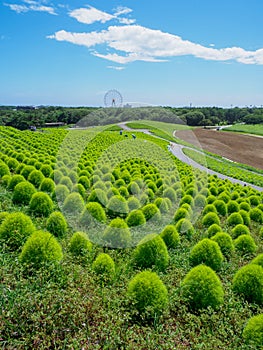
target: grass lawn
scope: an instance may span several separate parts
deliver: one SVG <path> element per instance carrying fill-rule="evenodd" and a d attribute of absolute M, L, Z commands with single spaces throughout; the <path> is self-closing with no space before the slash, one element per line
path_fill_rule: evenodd
<path fill-rule="evenodd" d="M 263 124 L 248 125 L 244 124 L 237 124 L 228 128 L 222 129 L 225 131 L 238 132 L 242 133 L 246 133 L 258 135 L 263 136 Z"/>

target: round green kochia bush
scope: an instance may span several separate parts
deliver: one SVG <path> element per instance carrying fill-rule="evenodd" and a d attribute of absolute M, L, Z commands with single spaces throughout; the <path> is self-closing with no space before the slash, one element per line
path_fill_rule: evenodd
<path fill-rule="evenodd" d="M 23 246 L 22 251 L 19 257 L 21 263 L 29 265 L 35 268 L 40 268 L 43 264 L 59 262 L 63 257 L 62 249 L 60 245 L 52 234 L 46 231 L 35 231 L 27 240 Z"/>
<path fill-rule="evenodd" d="M 87 234 L 84 232 L 78 231 L 80 232 L 74 232 L 70 239 L 68 249 L 71 254 L 75 257 L 79 257 L 82 258 L 86 257 L 91 253 L 92 249 L 92 244 L 89 239 Z"/>
<path fill-rule="evenodd" d="M 1 243 L 6 245 L 10 250 L 15 250 L 20 248 L 25 242 L 28 237 L 32 234 L 35 229 L 35 227 L 31 221 L 30 217 L 20 212 L 14 212 L 16 213 L 11 213 L 6 216 L 2 223 L 0 227 L 0 239 Z"/>
<path fill-rule="evenodd" d="M 39 187 L 44 178 L 44 176 L 40 170 L 34 170 L 29 174 L 28 179 L 28 181 L 33 184 L 36 188 L 40 188 Z"/>
<path fill-rule="evenodd" d="M 139 209 L 141 205 L 140 201 L 135 197 L 133 196 L 131 197 L 129 197 L 127 201 L 128 207 L 130 211 L 137 209 Z"/>
<path fill-rule="evenodd" d="M 54 181 L 50 178 L 44 178 L 41 183 L 40 186 L 40 191 L 49 193 L 49 194 L 53 193 L 55 189 L 55 185 Z"/>
<path fill-rule="evenodd" d="M 29 174 L 34 170 L 35 170 L 35 167 L 31 165 L 25 165 L 22 170 L 21 173 L 22 176 L 26 179 L 28 179 Z"/>
<path fill-rule="evenodd" d="M 254 302 L 258 304 L 263 304 L 263 269 L 261 266 L 254 264 L 250 264 L 245 266 L 244 266 L 235 274 L 232 282 L 232 286 L 233 290 L 236 294 L 240 295 L 249 302 Z"/>
<path fill-rule="evenodd" d="M 88 176 L 80 176 L 78 180 L 78 183 L 82 185 L 83 185 L 83 186 L 85 189 L 86 190 L 90 188 L 90 182 L 88 178 L 86 177 Z"/>
<path fill-rule="evenodd" d="M 43 164 L 40 169 L 40 170 L 43 174 L 45 177 L 49 177 L 51 176 L 53 171 L 51 166 L 48 164 Z"/>
<path fill-rule="evenodd" d="M 86 206 L 81 215 L 80 220 L 81 225 L 82 225 L 86 226 L 97 221 L 102 222 L 100 223 L 105 223 L 107 218 L 104 210 L 100 203 L 96 202 L 89 202 Z"/>
<path fill-rule="evenodd" d="M 262 224 L 263 222 L 263 212 L 258 208 L 254 208 L 249 211 L 249 213 L 250 219 L 254 221 L 255 222 Z"/>
<path fill-rule="evenodd" d="M 251 220 L 248 212 L 242 209 L 238 212 L 240 214 L 243 220 L 243 224 L 247 226 L 249 226 L 251 222 Z"/>
<path fill-rule="evenodd" d="M 142 207 L 142 211 L 145 217 L 146 221 L 150 220 L 156 222 L 161 220 L 161 215 L 160 211 L 156 205 L 152 203 L 150 203 Z"/>
<path fill-rule="evenodd" d="M 25 181 L 25 179 L 22 175 L 18 174 L 16 174 L 12 176 L 9 183 L 8 188 L 8 189 L 13 190 L 18 183 Z"/>
<path fill-rule="evenodd" d="M 1 184 L 5 187 L 7 188 L 8 187 L 11 180 L 11 175 L 4 175 L 1 179 Z"/>
<path fill-rule="evenodd" d="M 2 223 L 9 214 L 9 212 L 5 211 L 1 212 L 0 213 L 0 226 Z"/>
<path fill-rule="evenodd" d="M 115 275 L 115 265 L 114 261 L 108 254 L 104 253 L 100 253 L 96 258 L 92 264 L 92 268 L 94 272 L 98 275 L 104 280 L 110 281 L 114 279 Z"/>
<path fill-rule="evenodd" d="M 169 212 L 172 206 L 172 203 L 170 199 L 166 197 L 164 198 L 159 197 L 155 199 L 154 203 L 159 209 L 162 214 L 165 214 Z"/>
<path fill-rule="evenodd" d="M 231 214 L 230 214 L 227 219 L 227 222 L 228 226 L 235 226 L 239 224 L 243 224 L 243 219 L 239 212 L 235 212 Z"/>
<path fill-rule="evenodd" d="M 176 230 L 181 234 L 185 236 L 189 239 L 192 237 L 195 231 L 195 230 L 190 220 L 185 218 L 183 218 L 178 221 L 175 226 Z"/>
<path fill-rule="evenodd" d="M 165 189 L 163 193 L 163 197 L 168 198 L 170 199 L 172 203 L 175 203 L 177 199 L 177 195 L 175 190 L 172 188 L 169 188 Z"/>
<path fill-rule="evenodd" d="M 189 271 L 183 280 L 181 286 L 182 295 L 191 308 L 195 310 L 203 309 L 208 307 L 212 307 L 214 309 L 218 308 L 222 304 L 224 300 L 224 293 L 222 285 L 220 280 L 214 271 L 210 267 L 203 265 L 198 265 Z"/>
<path fill-rule="evenodd" d="M 220 221 L 216 213 L 212 212 L 210 212 L 206 214 L 202 219 L 202 225 L 206 227 L 208 227 L 214 224 L 220 225 Z"/>
<path fill-rule="evenodd" d="M 231 214 L 239 211 L 239 204 L 234 200 L 230 200 L 227 204 L 227 210 L 228 214 Z"/>
<path fill-rule="evenodd" d="M 236 238 L 243 234 L 251 235 L 250 234 L 250 232 L 247 226 L 243 224 L 239 224 L 237 225 L 231 230 L 231 234 L 233 238 Z"/>
<path fill-rule="evenodd" d="M 146 222 L 145 216 L 144 215 L 142 211 L 143 210 L 136 209 L 130 212 L 126 219 L 126 222 L 129 227 L 144 225 Z"/>
<path fill-rule="evenodd" d="M 9 166 L 10 171 L 15 172 L 17 167 L 19 166 L 19 162 L 14 158 L 9 158 L 7 162 L 8 168 Z"/>
<path fill-rule="evenodd" d="M 241 202 L 239 206 L 240 208 L 240 210 L 245 210 L 243 211 L 249 212 L 251 208 L 249 204 L 250 203 L 245 202 Z"/>
<path fill-rule="evenodd" d="M 235 247 L 232 238 L 228 233 L 224 232 L 218 232 L 210 239 L 218 243 L 219 246 L 221 251 L 226 258 L 230 258 L 235 249 Z"/>
<path fill-rule="evenodd" d="M 207 204 L 204 208 L 202 212 L 203 216 L 204 216 L 209 213 L 217 213 L 217 211 L 214 205 L 212 204 Z"/>
<path fill-rule="evenodd" d="M 166 288 L 164 284 L 159 277 L 155 272 L 147 271 L 142 271 L 136 275 L 129 283 L 127 293 L 130 300 L 133 306 L 141 314 L 145 314 L 148 316 L 153 317 L 156 315 L 160 315 L 166 308 L 168 304 L 168 293 Z"/>
<path fill-rule="evenodd" d="M 160 235 L 163 240 L 165 243 L 168 249 L 170 248 L 172 249 L 177 247 L 180 242 L 180 238 L 179 234 L 174 225 L 167 225 L 161 233 Z"/>
<path fill-rule="evenodd" d="M 48 231 L 52 234 L 57 237 L 62 237 L 66 232 L 68 227 L 67 224 L 66 220 L 61 212 L 57 211 L 55 211 L 48 217 L 46 225 Z"/>
<path fill-rule="evenodd" d="M 23 182 L 19 182 L 15 187 L 13 191 L 13 195 L 12 199 L 13 203 L 18 204 L 27 205 L 29 204 L 32 197 L 36 192 L 34 185 L 27 181 L 21 181 Z"/>
<path fill-rule="evenodd" d="M 120 195 L 113 195 L 109 200 L 107 205 L 107 209 L 109 217 L 113 218 L 118 217 L 122 217 L 126 215 L 129 211 L 128 205 L 126 200 L 125 199 L 125 198 Z"/>
<path fill-rule="evenodd" d="M 53 210 L 54 205 L 53 204 L 52 200 L 48 194 L 44 192 L 38 192 L 32 195 L 29 205 L 30 211 L 34 213 L 36 216 L 40 216 L 47 217 L 50 215 Z"/>
<path fill-rule="evenodd" d="M 194 198 L 194 206 L 197 207 L 201 208 L 205 207 L 206 203 L 206 198 L 205 196 L 201 194 L 197 194 Z"/>
<path fill-rule="evenodd" d="M 216 200 L 213 202 L 213 206 L 214 205 L 216 209 L 218 214 L 222 216 L 225 216 L 227 213 L 227 207 L 226 203 L 222 200 Z"/>
<path fill-rule="evenodd" d="M 78 216 L 83 212 L 84 208 L 84 201 L 82 197 L 79 193 L 73 192 L 68 195 L 65 200 L 62 208 L 65 213 L 72 216 Z"/>
<path fill-rule="evenodd" d="M 259 265 L 263 267 L 263 253 L 260 254 L 254 258 L 251 262 L 251 264 L 255 264 Z"/>
<path fill-rule="evenodd" d="M 183 208 L 178 208 L 178 209 L 175 213 L 174 217 L 174 221 L 175 223 L 179 221 L 180 219 L 185 218 L 189 219 L 190 217 L 190 215 L 187 209 Z"/>
<path fill-rule="evenodd" d="M 0 177 L 3 177 L 5 175 L 10 175 L 10 171 L 8 165 L 2 161 L 0 161 Z"/>
<path fill-rule="evenodd" d="M 263 314 L 259 314 L 259 315 L 254 316 L 249 319 L 245 327 L 242 335 L 246 343 L 250 344 L 250 345 L 255 347 L 255 349 L 258 347 L 262 347 L 263 345 Z"/>
<path fill-rule="evenodd" d="M 217 224 L 212 224 L 212 225 L 208 227 L 207 232 L 209 238 L 216 234 L 216 233 L 221 232 L 222 232 L 222 231 L 221 227 Z"/>
<path fill-rule="evenodd" d="M 248 197 L 248 199 L 250 203 L 252 206 L 256 206 L 260 204 L 260 197 L 256 195 L 252 195 Z"/>
<path fill-rule="evenodd" d="M 123 219 L 119 218 L 116 218 L 111 221 L 109 225 L 105 230 L 102 236 L 104 246 L 108 246 L 114 248 L 125 248 L 130 246 L 131 242 L 131 236 L 130 231 L 127 224 Z"/>
<path fill-rule="evenodd" d="M 210 239 L 206 238 L 204 238 L 195 245 L 190 252 L 189 260 L 191 265 L 194 266 L 201 264 L 204 264 L 210 267 L 214 270 L 219 270 L 222 264 L 223 260 L 224 259 L 218 243 Z"/>
<path fill-rule="evenodd" d="M 55 197 L 58 203 L 62 203 L 64 202 L 66 198 L 70 193 L 69 189 L 64 185 L 58 184 L 59 185 L 55 186 L 55 193 L 53 197 Z"/>
<path fill-rule="evenodd" d="M 252 254 L 256 252 L 257 248 L 257 246 L 252 236 L 251 236 L 247 234 L 242 234 L 244 235 L 241 235 L 237 238 L 234 241 L 235 248 L 239 253 L 246 254 Z"/>
<path fill-rule="evenodd" d="M 142 239 L 134 250 L 132 259 L 135 266 L 142 268 L 152 268 L 154 265 L 158 269 L 164 271 L 168 265 L 169 261 L 169 256 L 167 248 L 164 241 L 159 235 L 155 234 L 149 234 Z"/>

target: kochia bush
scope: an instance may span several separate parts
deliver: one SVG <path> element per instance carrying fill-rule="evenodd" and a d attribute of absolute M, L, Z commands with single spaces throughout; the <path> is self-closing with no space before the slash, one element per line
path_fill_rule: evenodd
<path fill-rule="evenodd" d="M 206 214 L 202 219 L 202 224 L 206 227 L 208 227 L 214 224 L 220 225 L 220 221 L 216 213 L 212 212 L 210 212 Z"/>
<path fill-rule="evenodd" d="M 180 237 L 179 234 L 174 225 L 167 225 L 161 233 L 160 235 L 161 237 L 164 241 L 167 247 L 168 248 L 172 248 L 172 249 L 177 247 L 180 241 Z"/>
<path fill-rule="evenodd" d="M 126 219 L 127 225 L 130 227 L 134 226 L 138 226 L 142 225 L 146 223 L 146 220 L 144 215 L 142 211 L 138 209 L 139 210 L 132 210 L 129 214 Z"/>
<path fill-rule="evenodd" d="M 25 264 L 31 265 L 35 268 L 38 268 L 42 266 L 42 264 L 50 263 L 59 262 L 63 257 L 62 249 L 60 245 L 52 234 L 46 231 L 35 231 L 27 240 L 23 247 L 22 246 L 22 251 L 19 257 L 20 261 Z"/>
<path fill-rule="evenodd" d="M 244 329 L 243 333 L 243 337 L 246 343 L 249 343 L 250 345 L 255 347 L 255 349 L 262 346 L 263 344 L 263 314 L 259 314 L 259 315 L 254 316 L 249 319 Z"/>
<path fill-rule="evenodd" d="M 92 268 L 96 274 L 100 276 L 102 278 L 101 279 L 109 281 L 113 280 L 115 276 L 115 265 L 114 261 L 108 254 L 104 253 L 100 253 L 96 258 L 92 264 Z"/>
<path fill-rule="evenodd" d="M 16 204 L 20 204 L 27 205 L 29 204 L 32 197 L 36 192 L 34 185 L 27 181 L 21 181 L 23 182 L 19 182 L 15 187 L 13 193 L 12 201 Z"/>
<path fill-rule="evenodd" d="M 221 251 L 226 258 L 228 258 L 231 256 L 235 249 L 232 238 L 228 233 L 224 232 L 218 232 L 210 239 L 218 243 L 219 246 Z"/>
<path fill-rule="evenodd" d="M 247 234 L 242 234 L 244 235 L 241 235 L 237 238 L 234 240 L 234 244 L 237 251 L 243 254 L 252 254 L 257 250 L 257 246 L 252 236 L 251 236 Z"/>
<path fill-rule="evenodd" d="M 127 224 L 123 219 L 119 218 L 116 218 L 111 221 L 109 225 L 106 229 L 102 236 L 103 242 L 105 245 L 114 248 L 125 248 L 130 246 L 131 240 L 131 236 L 130 231 Z"/>
<path fill-rule="evenodd" d="M 68 248 L 70 253 L 75 257 L 81 257 L 79 258 L 87 257 L 90 253 L 92 250 L 92 244 L 89 239 L 87 234 L 83 232 L 79 231 L 81 232 L 75 232 L 70 239 Z"/>
<path fill-rule="evenodd" d="M 133 306 L 138 310 L 140 314 L 145 314 L 151 317 L 161 314 L 163 310 L 167 308 L 168 302 L 168 294 L 167 290 L 165 286 L 159 277 L 155 272 L 148 271 L 144 271 L 137 274 L 129 283 L 127 292 L 128 296 L 131 301 Z"/>
<path fill-rule="evenodd" d="M 104 210 L 100 203 L 96 202 L 89 202 L 86 206 L 81 215 L 80 219 L 80 223 L 85 226 L 90 224 L 93 222 L 97 221 L 105 223 L 107 218 Z"/>
<path fill-rule="evenodd" d="M 195 310 L 203 309 L 208 307 L 212 307 L 214 309 L 218 308 L 222 304 L 224 300 L 224 293 L 223 288 L 221 282 L 216 274 L 210 267 L 204 265 L 200 265 L 193 268 L 185 277 L 182 282 L 181 287 L 182 295 L 191 308 Z"/>
<path fill-rule="evenodd" d="M 255 264 L 259 265 L 263 267 L 263 253 L 260 254 L 254 258 L 251 262 L 251 264 Z"/>
<path fill-rule="evenodd" d="M 46 226 L 47 226 L 47 230 L 55 236 L 57 237 L 61 237 L 66 233 L 67 229 L 67 224 L 66 220 L 61 212 L 57 211 L 56 211 L 52 213 L 51 214 L 48 218 Z"/>
<path fill-rule="evenodd" d="M 52 211 L 53 209 L 53 203 L 50 197 L 47 193 L 42 192 L 38 192 L 34 194 L 33 195 L 29 204 L 30 209 L 35 215 L 39 216 L 48 217 Z"/>
<path fill-rule="evenodd" d="M 210 239 L 206 238 L 204 238 L 195 245 L 192 249 L 190 253 L 189 259 L 192 266 L 195 266 L 203 263 L 204 264 L 210 267 L 214 270 L 219 270 L 222 264 L 223 260 L 223 256 L 219 246 L 218 243 Z"/>

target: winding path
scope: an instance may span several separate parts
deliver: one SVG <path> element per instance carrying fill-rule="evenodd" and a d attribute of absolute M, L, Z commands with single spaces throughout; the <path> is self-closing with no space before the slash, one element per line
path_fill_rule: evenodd
<path fill-rule="evenodd" d="M 205 167 L 191 159 L 191 158 L 184 154 L 183 149 L 184 148 L 186 148 L 193 149 L 176 143 L 172 143 L 171 151 L 173 155 L 183 162 L 191 166 L 207 173 L 211 175 L 215 175 L 219 178 L 228 180 L 235 184 L 237 184 L 249 186 L 261 192 L 263 192 L 263 188 L 231 177 L 214 171 Z M 124 123 L 120 123 L 118 124 L 123 130 L 141 132 L 154 136 L 149 130 L 145 129 L 132 129 L 127 126 L 125 122 Z"/>

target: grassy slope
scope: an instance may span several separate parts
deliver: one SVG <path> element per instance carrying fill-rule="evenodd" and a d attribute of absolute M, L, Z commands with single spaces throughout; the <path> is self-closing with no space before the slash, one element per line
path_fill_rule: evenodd
<path fill-rule="evenodd" d="M 237 124 L 228 128 L 222 129 L 225 131 L 237 132 L 244 133 L 253 134 L 263 136 L 263 124 L 250 125 L 242 124 Z"/>

